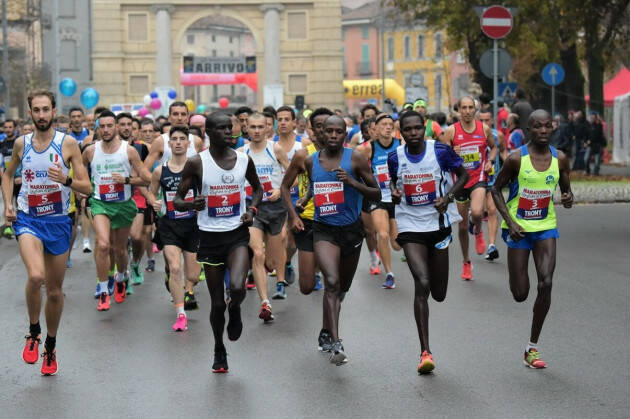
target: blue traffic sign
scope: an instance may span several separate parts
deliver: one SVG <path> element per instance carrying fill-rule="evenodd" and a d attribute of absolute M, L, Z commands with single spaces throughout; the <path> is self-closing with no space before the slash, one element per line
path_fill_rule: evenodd
<path fill-rule="evenodd" d="M 498 97 L 502 98 L 505 97 L 513 97 L 517 89 L 517 83 L 515 82 L 503 82 L 498 84 Z"/>
<path fill-rule="evenodd" d="M 565 72 L 562 66 L 556 63 L 548 63 L 542 71 L 542 77 L 545 83 L 551 86 L 555 86 L 563 82 L 565 76 Z"/>

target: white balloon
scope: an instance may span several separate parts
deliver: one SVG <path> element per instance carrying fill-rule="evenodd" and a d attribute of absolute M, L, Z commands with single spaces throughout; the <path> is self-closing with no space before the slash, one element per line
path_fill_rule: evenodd
<path fill-rule="evenodd" d="M 143 102 L 145 106 L 150 106 L 152 99 L 150 95 L 148 94 L 143 97 Z"/>

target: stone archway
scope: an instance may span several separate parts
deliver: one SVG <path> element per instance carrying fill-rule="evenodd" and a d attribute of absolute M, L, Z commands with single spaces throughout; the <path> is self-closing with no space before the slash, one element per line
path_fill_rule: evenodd
<path fill-rule="evenodd" d="M 178 86 L 182 54 L 178 47 L 187 27 L 203 16 L 220 15 L 231 17 L 245 24 L 251 31 L 256 42 L 257 65 L 260 91 L 267 85 L 283 85 L 282 102 L 292 104 L 296 95 L 304 95 L 307 104 L 343 107 L 341 32 L 341 0 L 279 0 L 273 4 L 262 0 L 236 3 L 232 0 L 173 0 L 168 4 L 141 3 L 136 0 L 94 0 L 93 9 L 94 33 L 93 63 L 94 73 L 94 85 L 101 94 L 101 103 L 139 103 L 147 92 L 158 86 Z M 264 104 L 263 95 L 259 94 L 259 107 Z"/>

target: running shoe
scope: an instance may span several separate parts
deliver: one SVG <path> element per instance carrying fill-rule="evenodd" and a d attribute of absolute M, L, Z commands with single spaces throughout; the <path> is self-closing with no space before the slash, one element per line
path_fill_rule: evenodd
<path fill-rule="evenodd" d="M 482 232 L 481 228 L 479 232 L 474 234 L 475 240 L 475 248 L 478 255 L 482 255 L 483 254 L 486 247 L 486 243 L 484 237 L 483 230 Z"/>
<path fill-rule="evenodd" d="M 110 296 L 106 293 L 104 292 L 100 294 L 98 302 L 97 309 L 99 311 L 105 311 L 109 310 L 110 306 Z"/>
<path fill-rule="evenodd" d="M 382 288 L 385 289 L 394 289 L 396 286 L 394 276 L 390 274 L 388 274 L 385 281 L 382 285 Z"/>
<path fill-rule="evenodd" d="M 38 347 L 41 341 L 38 337 L 34 337 L 30 335 L 26 335 L 26 342 L 23 351 L 23 360 L 27 363 L 31 364 L 35 364 L 39 357 Z"/>
<path fill-rule="evenodd" d="M 405 263 L 407 262 L 407 258 L 406 255 L 402 255 L 401 258 L 401 262 L 405 262 Z"/>
<path fill-rule="evenodd" d="M 147 263 L 147 267 L 145 269 L 146 272 L 154 272 L 155 270 L 155 260 L 153 259 L 148 259 Z"/>
<path fill-rule="evenodd" d="M 120 304 L 124 302 L 126 298 L 126 285 L 125 281 L 116 281 L 114 293 L 114 299 L 116 303 Z M 116 275 L 122 275 L 118 273 L 117 273 Z"/>
<path fill-rule="evenodd" d="M 123 282 L 125 282 L 126 291 L 126 295 L 131 295 L 134 293 L 133 286 L 134 285 L 130 284 L 129 279 L 127 279 Z"/>
<path fill-rule="evenodd" d="M 379 258 L 376 262 L 377 263 L 370 263 L 370 275 L 377 275 L 381 274 L 381 267 L 380 269 L 381 262 Z"/>
<path fill-rule="evenodd" d="M 536 348 L 532 348 L 524 354 L 524 364 L 529 367 L 535 369 L 541 369 L 546 368 L 546 363 L 540 358 L 540 354 Z"/>
<path fill-rule="evenodd" d="M 490 246 L 489 244 L 485 257 L 485 259 L 489 261 L 493 261 L 499 257 L 499 253 L 495 245 L 491 244 Z"/>
<path fill-rule="evenodd" d="M 265 324 L 272 321 L 276 318 L 272 315 L 271 305 L 265 302 L 264 301 L 261 305 L 261 309 L 260 311 L 259 318 L 263 320 Z"/>
<path fill-rule="evenodd" d="M 423 351 L 422 353 L 420 362 L 417 367 L 418 374 L 427 374 L 432 372 L 435 368 L 435 364 L 431 353 L 427 351 Z"/>
<path fill-rule="evenodd" d="M 100 294 L 99 285 L 99 281 L 97 277 L 96 288 L 94 293 L 94 297 L 95 299 L 99 298 Z"/>
<path fill-rule="evenodd" d="M 72 262 L 70 258 L 71 257 L 69 257 L 66 264 L 66 268 L 72 268 Z"/>
<path fill-rule="evenodd" d="M 284 282 L 277 282 L 276 287 L 276 292 L 272 295 L 272 299 L 277 299 L 275 300 L 281 299 L 285 299 L 287 298 L 286 289 L 287 284 Z"/>
<path fill-rule="evenodd" d="M 469 261 L 463 263 L 462 270 L 461 278 L 464 280 L 472 280 L 473 278 L 472 272 L 473 268 L 471 261 Z"/>
<path fill-rule="evenodd" d="M 269 276 L 276 277 L 277 275 L 277 273 L 275 269 L 269 273 Z"/>
<path fill-rule="evenodd" d="M 291 265 L 286 265 L 285 270 L 285 280 L 288 285 L 292 285 L 295 281 L 296 277 L 295 268 Z"/>
<path fill-rule="evenodd" d="M 212 373 L 227 373 L 228 371 L 227 352 L 223 349 L 218 351 L 215 350 L 214 357 L 214 361 L 212 367 Z"/>
<path fill-rule="evenodd" d="M 315 282 L 314 291 L 318 291 L 324 288 L 322 280 L 323 280 L 321 272 L 316 272 L 315 275 Z"/>
<path fill-rule="evenodd" d="M 91 253 L 92 251 L 90 244 L 90 242 L 88 238 L 85 238 L 83 241 L 83 253 Z"/>
<path fill-rule="evenodd" d="M 187 330 L 187 318 L 185 314 L 184 313 L 180 313 L 177 318 L 177 321 L 173 324 L 172 329 L 177 332 L 179 331 L 183 331 Z"/>
<path fill-rule="evenodd" d="M 239 304 L 228 304 L 229 321 L 227 327 L 227 333 L 229 340 L 234 341 L 238 340 L 241 335 L 243 327 L 241 316 L 241 309 Z"/>
<path fill-rule="evenodd" d="M 133 285 L 138 285 L 142 284 L 144 280 L 143 275 L 143 273 L 140 267 L 140 265 L 141 264 L 132 262 L 130 265 L 131 269 L 131 276 Z"/>
<path fill-rule="evenodd" d="M 197 310 L 199 307 L 193 292 L 185 292 L 184 301 L 184 308 L 186 311 Z"/>
<path fill-rule="evenodd" d="M 321 329 L 320 333 L 318 337 L 318 350 L 322 352 L 330 352 L 332 348 L 333 343 L 332 338 L 329 332 L 325 329 Z"/>
<path fill-rule="evenodd" d="M 329 359 L 331 363 L 335 364 L 335 365 L 339 366 L 343 365 L 349 361 L 344 351 L 344 348 L 342 344 L 342 340 L 340 339 L 333 343 L 332 343 L 330 352 L 331 354 Z"/>
<path fill-rule="evenodd" d="M 42 355 L 43 360 L 41 370 L 41 374 L 44 376 L 51 376 L 56 374 L 58 370 L 58 363 L 56 359 L 56 351 L 54 350 L 50 352 L 45 351 Z"/>
<path fill-rule="evenodd" d="M 10 239 L 13 237 L 14 233 L 14 231 L 11 226 L 5 226 L 5 227 L 2 234 L 3 234 L 4 237 Z"/>
<path fill-rule="evenodd" d="M 111 295 L 114 293 L 115 284 L 114 275 L 116 274 L 111 274 L 113 275 L 108 276 L 108 286 L 107 284 L 108 290 L 108 294 Z"/>
<path fill-rule="evenodd" d="M 246 281 L 246 289 L 248 290 L 252 290 L 256 289 L 256 287 L 255 282 L 253 277 L 253 273 L 250 271 L 248 274 Z"/>
<path fill-rule="evenodd" d="M 158 244 L 153 243 L 152 248 L 153 253 L 156 254 L 160 252 L 160 250 L 157 245 Z"/>

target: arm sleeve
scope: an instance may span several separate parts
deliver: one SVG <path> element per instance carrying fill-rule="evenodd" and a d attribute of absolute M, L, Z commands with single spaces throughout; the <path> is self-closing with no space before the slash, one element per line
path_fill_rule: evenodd
<path fill-rule="evenodd" d="M 388 157 L 387 161 L 390 179 L 392 179 L 397 176 L 398 166 L 398 156 L 396 151 L 393 151 L 388 154 Z"/>
<path fill-rule="evenodd" d="M 436 142 L 435 145 L 435 151 L 437 159 L 441 169 L 444 171 L 452 171 L 463 164 L 463 159 L 450 147 L 445 144 Z"/>

